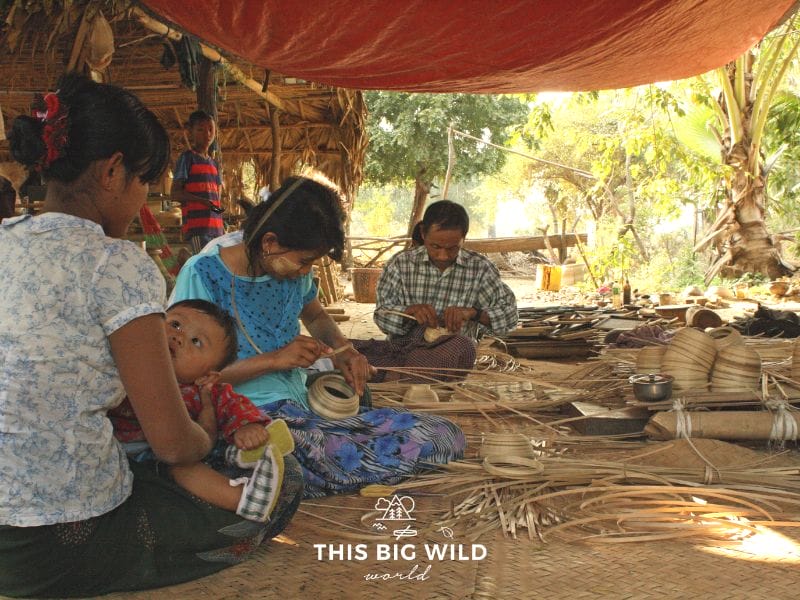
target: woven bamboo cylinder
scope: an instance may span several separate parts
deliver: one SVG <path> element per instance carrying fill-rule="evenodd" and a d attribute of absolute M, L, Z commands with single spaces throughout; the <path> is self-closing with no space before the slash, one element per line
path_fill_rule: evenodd
<path fill-rule="evenodd" d="M 737 391 L 758 389 L 761 376 L 761 358 L 757 352 L 743 345 L 731 345 L 719 351 L 711 377 L 711 391 Z"/>
<path fill-rule="evenodd" d="M 717 352 L 713 338 L 698 330 L 690 327 L 685 327 L 677 332 L 664 354 L 661 364 L 661 372 L 673 376 L 673 389 L 680 391 L 684 390 L 704 388 L 708 385 L 709 377 Z"/>
<path fill-rule="evenodd" d="M 730 345 L 740 345 L 744 344 L 744 340 L 739 332 L 735 329 L 731 327 L 716 327 L 705 332 L 714 339 L 715 345 L 718 351 Z"/>
<path fill-rule="evenodd" d="M 663 357 L 667 348 L 666 346 L 649 346 L 641 349 L 637 355 L 636 364 L 636 374 L 655 374 L 661 372 Z"/>

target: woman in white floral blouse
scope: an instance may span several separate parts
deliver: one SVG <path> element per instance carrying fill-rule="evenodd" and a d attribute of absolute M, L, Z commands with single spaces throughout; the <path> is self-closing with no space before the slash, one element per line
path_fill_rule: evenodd
<path fill-rule="evenodd" d="M 33 116 L 16 118 L 9 136 L 13 158 L 41 172 L 48 186 L 42 214 L 4 220 L 0 226 L 0 446 L 0 596 L 83 596 L 166 585 L 207 575 L 246 557 L 262 540 L 279 533 L 293 513 L 303 491 L 297 463 L 289 459 L 278 505 L 267 525 L 242 520 L 233 513 L 207 505 L 174 484 L 155 463 L 129 464 L 106 415 L 127 394 L 153 452 L 165 464 L 196 462 L 212 448 L 209 433 L 188 417 L 174 376 L 163 323 L 164 282 L 153 262 L 134 244 L 120 239 L 145 201 L 149 183 L 158 180 L 170 160 L 167 132 L 135 96 L 121 89 L 71 74 L 59 81 L 59 90 L 36 100 Z"/>

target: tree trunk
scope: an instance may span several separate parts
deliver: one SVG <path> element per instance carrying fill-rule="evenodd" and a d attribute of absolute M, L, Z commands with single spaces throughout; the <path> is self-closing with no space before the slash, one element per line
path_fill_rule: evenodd
<path fill-rule="evenodd" d="M 737 277 L 747 273 L 762 273 L 773 279 L 791 274 L 794 269 L 782 260 L 780 249 L 767 229 L 765 221 L 766 205 L 765 181 L 760 147 L 752 143 L 756 136 L 760 138 L 760 131 L 754 131 L 754 98 L 758 96 L 751 88 L 754 80 L 752 52 L 725 67 L 723 82 L 728 88 L 723 92 L 721 107 L 727 119 L 722 146 L 723 160 L 733 173 L 728 180 L 725 205 L 711 229 L 697 245 L 696 251 L 713 242 L 717 252 L 716 259 L 706 273 L 706 284 L 718 273 L 728 277 Z"/>
<path fill-rule="evenodd" d="M 420 165 L 415 180 L 415 193 L 407 233 L 407 237 L 411 237 L 413 229 L 417 222 L 421 220 L 424 212 L 425 206 L 431 187 L 431 182 L 426 180 L 425 175 L 428 169 L 424 166 Z"/>
<path fill-rule="evenodd" d="M 792 274 L 792 269 L 782 261 L 780 252 L 766 226 L 765 219 L 765 193 L 763 176 L 751 177 L 744 168 L 738 168 L 731 181 L 728 202 L 733 208 L 731 221 L 726 229 L 728 238 L 723 246 L 730 259 L 729 263 L 720 265 L 720 272 L 728 276 L 740 276 L 746 273 L 762 273 L 773 279 Z M 735 157 L 745 153 L 742 149 L 736 148 L 729 155 L 731 164 L 735 166 L 739 161 Z"/>

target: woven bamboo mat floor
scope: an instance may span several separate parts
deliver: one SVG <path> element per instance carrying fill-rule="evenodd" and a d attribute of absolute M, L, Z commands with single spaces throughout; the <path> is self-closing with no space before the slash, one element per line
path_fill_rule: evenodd
<path fill-rule="evenodd" d="M 775 553 L 781 544 L 785 544 L 783 557 L 760 557 L 751 551 L 712 548 L 688 542 L 589 545 L 558 540 L 545 544 L 524 539 L 504 539 L 501 534 L 479 541 L 486 546 L 487 556 L 481 561 L 429 560 L 424 556 L 424 544 L 449 541 L 437 534 L 401 540 L 397 545 L 410 544 L 417 554 L 413 560 L 375 560 L 376 543 L 394 544 L 394 540 L 370 541 L 348 537 L 348 530 L 321 520 L 320 516 L 356 526 L 377 500 L 358 497 L 340 497 L 305 503 L 284 536 L 262 548 L 252 560 L 201 580 L 148 592 L 112 594 L 104 597 L 110 600 L 227 599 L 241 598 L 330 600 L 347 599 L 467 599 L 478 600 L 544 598 L 640 598 L 796 599 L 800 565 L 800 535 L 767 541 L 767 549 Z M 367 560 L 319 560 L 313 544 L 366 544 Z M 367 573 L 409 574 L 417 564 L 416 576 L 431 566 L 425 581 L 409 580 L 365 581 Z M 432 507 L 436 501 L 419 501 L 420 512 Z M 470 544 L 456 533 L 451 542 Z"/>
<path fill-rule="evenodd" d="M 458 555 L 428 558 L 425 547 L 450 548 L 443 544 L 462 544 L 468 559 L 471 542 L 462 530 L 451 534 L 424 527 L 446 508 L 444 499 L 419 497 L 413 512 L 418 524 L 418 534 L 397 540 L 389 535 L 381 539 L 368 538 L 382 512 L 375 510 L 379 499 L 356 496 L 341 496 L 305 502 L 283 536 L 264 545 L 249 561 L 203 579 L 156 590 L 106 595 L 107 600 L 238 599 L 320 600 L 357 599 L 383 600 L 426 599 L 521 599 L 654 598 L 795 599 L 800 578 L 800 528 L 781 529 L 758 547 L 722 548 L 713 542 L 706 546 L 694 540 L 639 543 L 595 544 L 554 539 L 545 544 L 525 539 L 508 539 L 498 532 L 476 540 L 487 549 L 483 560 L 460 560 Z M 531 423 L 520 416 L 504 416 L 494 425 L 477 415 L 456 415 L 452 418 L 471 434 L 500 429 L 523 431 Z M 406 555 L 390 561 L 378 556 L 379 543 L 392 548 L 406 546 Z M 352 559 L 327 553 L 329 547 L 342 551 L 352 547 Z M 364 544 L 362 557 L 358 554 L 357 544 Z"/>

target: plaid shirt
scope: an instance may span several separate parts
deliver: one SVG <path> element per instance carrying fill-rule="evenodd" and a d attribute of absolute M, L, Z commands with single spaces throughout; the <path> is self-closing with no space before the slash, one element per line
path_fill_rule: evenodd
<path fill-rule="evenodd" d="M 430 261 L 426 248 L 421 247 L 396 254 L 386 266 L 377 284 L 377 303 L 373 321 L 391 338 L 402 336 L 416 325 L 412 320 L 383 312 L 382 308 L 403 312 L 408 306 L 418 304 L 431 304 L 441 318 L 447 307 L 454 306 L 481 309 L 487 313 L 491 324 L 488 328 L 474 321 L 467 322 L 461 330 L 461 334 L 477 340 L 479 333 L 503 334 L 517 326 L 518 316 L 515 296 L 509 287 L 501 280 L 499 272 L 492 262 L 483 255 L 461 248 L 454 264 L 442 272 Z"/>

